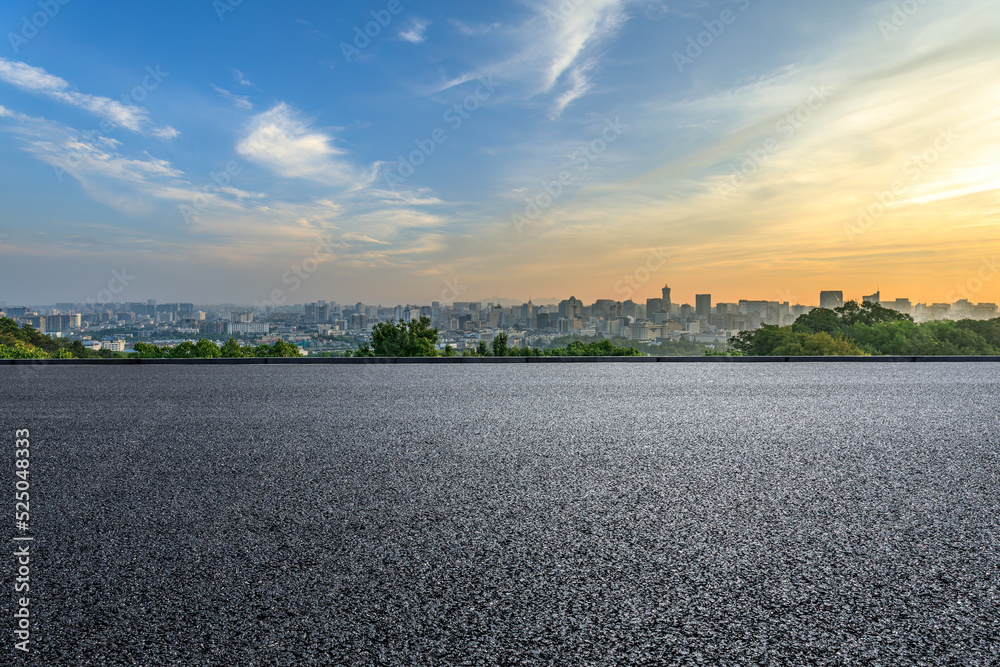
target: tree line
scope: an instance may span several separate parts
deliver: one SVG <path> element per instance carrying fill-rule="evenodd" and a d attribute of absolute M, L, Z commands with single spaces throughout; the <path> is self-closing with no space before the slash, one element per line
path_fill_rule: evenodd
<path fill-rule="evenodd" d="M 12 318 L 0 318 L 0 359 L 68 359 L 107 358 L 229 358 L 252 357 L 297 357 L 302 355 L 296 345 L 280 340 L 271 345 L 241 346 L 233 337 L 221 346 L 210 340 L 202 338 L 195 343 L 186 341 L 172 347 L 162 346 L 141 342 L 135 344 L 134 353 L 128 354 L 107 350 L 92 350 L 84 347 L 81 341 L 67 341 L 46 335 L 29 326 L 19 326 Z"/>
<path fill-rule="evenodd" d="M 449 343 L 442 352 L 437 349 L 439 330 L 430 326 L 430 319 L 425 316 L 409 322 L 382 322 L 374 325 L 371 343 L 363 343 L 352 355 L 356 357 L 449 357 L 458 356 L 457 352 Z M 632 347 L 620 347 L 607 340 L 589 343 L 578 341 L 569 342 L 567 346 L 548 349 L 512 347 L 507 333 L 497 333 L 490 344 L 481 340 L 474 349 L 463 350 L 461 356 L 472 357 L 531 357 L 554 356 L 642 356 L 641 352 Z"/>
<path fill-rule="evenodd" d="M 798 317 L 791 326 L 765 325 L 755 330 L 742 332 L 729 340 L 730 354 L 750 356 L 830 356 L 853 355 L 860 356 L 883 355 L 924 356 L 947 355 L 1000 355 L 1000 317 L 989 320 L 941 320 L 916 323 L 912 317 L 876 303 L 850 301 L 835 309 L 818 308 Z"/>

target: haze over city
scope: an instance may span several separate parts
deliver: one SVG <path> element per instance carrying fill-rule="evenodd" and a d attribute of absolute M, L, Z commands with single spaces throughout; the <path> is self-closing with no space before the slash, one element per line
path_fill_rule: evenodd
<path fill-rule="evenodd" d="M 231 2 L 180 2 L 147 7 L 137 23 L 128 3 L 4 3 L 0 23 L 11 27 L 0 48 L 0 173 L 5 197 L 0 224 L 0 301 L 34 303 L 87 300 L 106 288 L 114 270 L 135 276 L 119 298 L 251 303 L 283 289 L 290 304 L 333 298 L 386 304 L 439 301 L 449 282 L 467 288 L 451 298 L 626 298 L 616 284 L 651 271 L 631 297 L 645 300 L 668 280 L 678 294 L 712 293 L 720 302 L 751 298 L 810 303 L 821 289 L 839 289 L 856 297 L 876 291 L 921 301 L 1000 301 L 995 265 L 1000 109 L 1000 7 L 989 1 L 785 3 L 763 0 L 686 3 L 616 0 L 459 4 L 403 1 L 330 8 L 317 1 L 270 7 Z M 294 292 L 282 275 L 305 262 L 316 264 Z M 174 35 L 183 30 L 186 47 L 177 49 Z"/>

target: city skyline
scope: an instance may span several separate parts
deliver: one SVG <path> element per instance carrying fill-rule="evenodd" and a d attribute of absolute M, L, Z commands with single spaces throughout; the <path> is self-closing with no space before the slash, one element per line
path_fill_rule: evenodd
<path fill-rule="evenodd" d="M 690 306 L 700 315 L 712 312 L 717 304 L 761 303 L 766 302 L 813 308 L 833 309 L 851 301 L 858 303 L 870 301 L 891 307 L 896 304 L 909 308 L 919 305 L 968 303 L 972 305 L 996 306 L 996 303 L 969 298 L 968 294 L 952 294 L 952 299 L 945 301 L 933 301 L 899 295 L 882 296 L 881 290 L 875 290 L 873 294 L 855 296 L 842 290 L 824 290 L 819 292 L 814 300 L 790 298 L 788 294 L 778 293 L 776 298 L 751 298 L 755 295 L 745 295 L 736 299 L 717 298 L 713 293 L 697 293 L 691 298 L 676 298 L 677 292 L 668 284 L 656 292 L 661 296 L 636 296 L 616 299 L 607 295 L 581 299 L 575 296 L 519 299 L 507 297 L 436 299 L 425 301 L 392 300 L 375 302 L 352 299 L 316 299 L 303 301 L 263 302 L 245 302 L 226 300 L 214 302 L 185 299 L 169 299 L 139 298 L 117 299 L 109 289 L 102 300 L 78 301 L 58 300 L 46 303 L 0 299 L 0 313 L 4 308 L 43 307 L 66 310 L 80 306 L 90 309 L 123 305 L 145 304 L 151 306 L 178 305 L 216 307 L 227 307 L 264 312 L 282 310 L 308 308 L 318 303 L 351 308 L 357 304 L 382 308 L 427 306 L 436 304 L 446 308 L 467 304 L 479 304 L 483 308 L 498 305 L 507 308 L 529 305 L 554 307 L 567 301 L 576 301 L 587 306 L 606 301 L 622 304 L 630 302 L 640 305 L 655 304 L 659 308 L 663 303 Z"/>
<path fill-rule="evenodd" d="M 289 9 L 222 0 L 141 7 L 118 1 L 95 5 L 16 0 L 0 10 L 0 166 L 5 204 L 0 227 L 0 298 L 38 303 L 94 298 L 120 272 L 132 276 L 121 298 L 262 302 L 279 289 L 289 303 L 329 298 L 428 303 L 459 284 L 466 295 L 563 296 L 629 298 L 616 287 L 631 278 L 641 285 L 632 296 L 646 299 L 668 276 L 678 294 L 711 293 L 728 302 L 746 296 L 794 301 L 833 287 L 858 296 L 876 291 L 927 302 L 1000 300 L 997 223 L 1000 51 L 1000 7 L 987 0 L 894 3 L 866 0 L 820 5 L 761 0 L 666 3 L 656 0 L 549 0 L 477 4 L 392 0 L 333 8 L 313 0 Z M 311 266 L 296 288 L 284 276 Z M 177 49 L 176 34 L 195 48 Z"/>

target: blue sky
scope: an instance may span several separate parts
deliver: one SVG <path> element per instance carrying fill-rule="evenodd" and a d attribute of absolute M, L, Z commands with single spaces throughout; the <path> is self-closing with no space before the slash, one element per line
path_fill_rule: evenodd
<path fill-rule="evenodd" d="M 1000 278 L 984 272 L 997 248 L 1000 128 L 1000 8 L 989 0 L 881 2 L 545 0 L 468 3 L 407 0 L 345 3 L 184 0 L 168 3 L 6 1 L 0 10 L 0 193 L 0 300 L 12 304 L 86 300 L 102 292 L 117 270 L 131 277 L 115 299 L 299 303 L 316 299 L 394 303 L 506 298 L 647 298 L 668 281 L 682 301 L 709 291 L 719 300 L 754 298 L 813 303 L 820 288 L 925 300 L 1000 301 Z"/>

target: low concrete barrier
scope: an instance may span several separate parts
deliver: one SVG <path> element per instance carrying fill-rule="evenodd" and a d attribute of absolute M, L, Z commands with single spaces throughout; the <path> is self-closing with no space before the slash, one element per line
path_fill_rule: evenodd
<path fill-rule="evenodd" d="M 279 358 L 152 359 L 138 358 L 112 359 L 0 359 L 0 366 L 63 365 L 331 365 L 438 364 L 464 364 L 629 363 L 850 363 L 919 362 L 1000 362 L 1000 355 L 992 356 L 770 356 L 744 357 L 665 356 L 633 357 L 569 357 L 380 357 L 358 358 L 323 357 Z"/>

